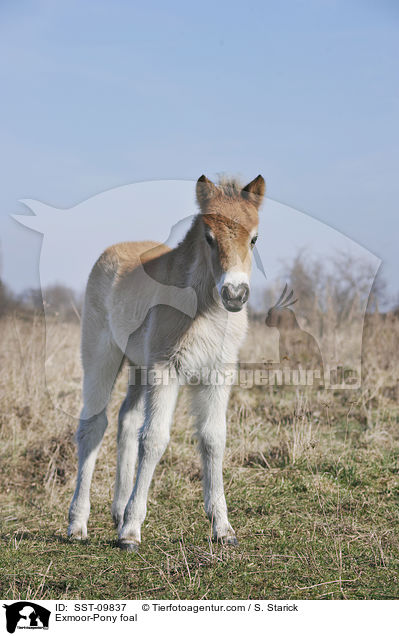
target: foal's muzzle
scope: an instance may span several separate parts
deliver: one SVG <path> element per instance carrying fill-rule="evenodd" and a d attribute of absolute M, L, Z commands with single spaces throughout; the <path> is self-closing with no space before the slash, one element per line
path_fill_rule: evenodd
<path fill-rule="evenodd" d="M 235 312 L 240 311 L 249 298 L 249 286 L 244 283 L 238 285 L 234 285 L 230 283 L 224 284 L 221 289 L 221 296 L 223 304 L 228 311 Z"/>

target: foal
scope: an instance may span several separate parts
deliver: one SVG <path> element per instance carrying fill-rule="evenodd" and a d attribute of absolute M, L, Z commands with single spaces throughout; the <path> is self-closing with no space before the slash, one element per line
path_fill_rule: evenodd
<path fill-rule="evenodd" d="M 252 251 L 257 238 L 258 210 L 265 192 L 265 180 L 260 175 L 243 188 L 234 181 L 223 181 L 216 186 L 203 175 L 197 182 L 196 193 L 200 211 L 182 242 L 174 249 L 154 243 L 122 243 L 108 248 L 95 264 L 88 280 L 82 322 L 83 399 L 84 403 L 77 435 L 79 464 L 76 490 L 69 510 L 69 537 L 86 538 L 90 508 L 89 491 L 96 458 L 107 424 L 106 409 L 116 377 L 125 355 L 132 365 L 144 365 L 163 381 L 146 385 L 130 384 L 119 414 L 117 470 L 112 514 L 118 530 L 120 548 L 137 550 L 141 539 L 141 527 L 146 515 L 147 495 L 155 468 L 166 448 L 179 387 L 183 379 L 208 370 L 223 371 L 227 364 L 236 363 L 240 346 L 246 333 L 247 319 L 245 304 L 248 299 Z M 234 545 L 237 541 L 228 519 L 223 483 L 222 468 L 226 431 L 226 412 L 230 387 L 223 384 L 201 382 L 189 386 L 192 410 L 202 459 L 205 509 L 211 522 L 214 539 Z M 134 476 L 137 453 L 138 465 L 135 483 Z"/>

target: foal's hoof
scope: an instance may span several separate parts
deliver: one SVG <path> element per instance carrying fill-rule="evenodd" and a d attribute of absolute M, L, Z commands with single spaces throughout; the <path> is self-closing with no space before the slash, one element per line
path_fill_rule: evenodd
<path fill-rule="evenodd" d="M 233 546 L 238 546 L 239 544 L 238 540 L 234 534 L 233 534 L 221 537 L 214 537 L 214 541 L 217 543 L 224 545 Z"/>
<path fill-rule="evenodd" d="M 238 546 L 239 544 L 239 543 L 235 535 L 231 536 L 230 536 L 224 539 L 224 543 L 228 545 L 234 546 Z"/>
<path fill-rule="evenodd" d="M 138 552 L 139 550 L 139 545 L 138 543 L 119 540 L 118 545 L 119 548 L 124 551 L 129 552 Z"/>
<path fill-rule="evenodd" d="M 83 523 L 73 522 L 69 525 L 68 530 L 68 537 L 72 540 L 85 540 L 87 537 L 87 526 Z"/>

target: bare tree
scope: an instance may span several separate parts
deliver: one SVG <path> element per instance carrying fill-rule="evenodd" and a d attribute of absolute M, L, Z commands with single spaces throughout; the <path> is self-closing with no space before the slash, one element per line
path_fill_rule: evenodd
<path fill-rule="evenodd" d="M 304 314 L 310 316 L 316 311 L 324 314 L 333 311 L 338 322 L 349 319 L 355 308 L 361 304 L 368 303 L 369 310 L 373 307 L 384 302 L 386 297 L 386 283 L 381 273 L 374 278 L 374 273 L 370 264 L 356 258 L 351 254 L 344 252 L 337 252 L 326 266 L 308 257 L 305 251 L 300 250 L 290 263 L 285 264 L 283 268 L 283 277 L 294 291 L 295 296 L 299 298 Z"/>
<path fill-rule="evenodd" d="M 1 250 L 0 251 L 0 316 L 6 314 L 11 308 L 14 305 L 15 301 L 14 297 L 11 291 L 1 278 L 2 265 Z"/>
<path fill-rule="evenodd" d="M 43 291 L 43 296 L 45 311 L 50 314 L 58 316 L 64 320 L 72 320 L 80 317 L 81 304 L 81 300 L 74 290 L 60 283 L 57 283 L 46 287 Z"/>

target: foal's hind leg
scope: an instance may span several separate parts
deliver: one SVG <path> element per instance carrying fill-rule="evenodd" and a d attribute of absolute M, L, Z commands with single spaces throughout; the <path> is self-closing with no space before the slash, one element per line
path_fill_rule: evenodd
<path fill-rule="evenodd" d="M 144 418 L 144 404 L 143 387 L 136 385 L 129 385 L 127 394 L 119 412 L 118 425 L 118 453 L 116 478 L 114 498 L 112 508 L 112 515 L 116 526 L 119 532 L 123 524 L 123 517 L 125 508 L 133 488 L 134 474 L 137 456 L 139 431 L 143 424 Z"/>
<path fill-rule="evenodd" d="M 78 472 L 76 488 L 69 510 L 69 519 L 68 536 L 83 539 L 87 537 L 87 522 L 90 511 L 90 486 L 97 456 L 107 424 L 106 409 L 112 389 L 123 359 L 123 354 L 115 344 L 108 338 L 106 333 L 100 332 L 98 338 L 98 348 L 90 351 L 90 358 L 83 359 L 84 367 L 83 399 L 84 403 L 77 434 L 78 450 Z"/>
<path fill-rule="evenodd" d="M 193 415 L 194 415 L 203 468 L 203 487 L 205 510 L 208 517 L 212 524 L 213 538 L 222 542 L 235 545 L 237 541 L 234 531 L 228 520 L 227 507 L 224 492 L 222 467 L 226 435 L 226 412 L 230 389 L 228 386 L 211 386 L 200 385 L 190 387 Z"/>
<path fill-rule="evenodd" d="M 97 456 L 105 430 L 107 426 L 107 418 L 104 410 L 91 418 L 84 418 L 84 410 L 82 413 L 76 437 L 78 445 L 78 474 L 76 487 L 69 511 L 69 517 L 68 536 L 84 540 L 87 536 L 87 522 L 90 511 L 90 486 Z"/>

